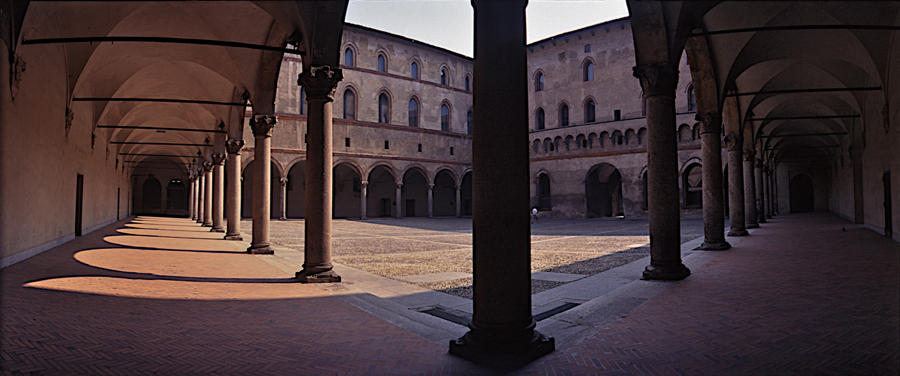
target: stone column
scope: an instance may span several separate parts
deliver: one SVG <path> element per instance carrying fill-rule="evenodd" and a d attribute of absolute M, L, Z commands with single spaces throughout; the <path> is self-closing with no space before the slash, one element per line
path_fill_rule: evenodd
<path fill-rule="evenodd" d="M 744 181 L 745 217 L 746 228 L 758 228 L 759 226 L 757 218 L 756 197 L 755 168 L 754 167 L 755 153 L 753 149 L 748 149 L 743 152 L 744 161 L 743 163 Z"/>
<path fill-rule="evenodd" d="M 189 213 L 188 214 L 189 218 L 194 219 L 195 217 L 195 208 L 194 204 L 195 196 L 195 178 L 192 176 L 189 177 L 190 185 L 189 190 L 188 205 L 188 209 Z M 117 215 L 118 217 L 118 212 Z"/>
<path fill-rule="evenodd" d="M 211 232 L 225 232 L 224 223 L 224 165 L 225 155 L 222 153 L 214 153 L 212 156 L 213 160 L 212 167 L 213 184 L 212 205 L 212 227 Z"/>
<path fill-rule="evenodd" d="M 766 199 L 767 197 L 766 214 L 767 218 L 771 219 L 773 217 L 772 212 L 773 204 L 774 200 L 772 196 L 771 183 L 771 178 L 770 169 L 766 165 L 764 174 L 765 176 L 765 181 Z"/>
<path fill-rule="evenodd" d="M 773 199 L 772 214 L 773 217 L 779 214 L 778 196 L 778 192 L 777 167 L 772 167 L 771 174 L 772 195 Z"/>
<path fill-rule="evenodd" d="M 720 113 L 708 112 L 696 115 L 696 119 L 700 121 L 701 131 L 702 177 L 702 189 L 704 228 L 704 242 L 697 248 L 703 250 L 725 250 L 732 247 L 725 239 L 724 224 L 724 204 L 722 175 L 721 146 L 721 129 L 722 119 Z"/>
<path fill-rule="evenodd" d="M 285 177 L 281 177 L 279 183 L 280 181 L 280 197 L 278 206 L 280 211 L 279 220 L 286 220 L 286 209 L 287 185 L 288 179 Z"/>
<path fill-rule="evenodd" d="M 301 74 L 297 84 L 304 86 L 307 96 L 308 109 L 307 132 L 307 158 L 305 166 L 306 177 L 305 204 L 305 247 L 303 269 L 296 273 L 296 278 L 303 283 L 316 283 L 341 282 L 341 277 L 333 271 L 331 251 L 332 201 L 333 178 L 332 135 L 333 102 L 335 89 L 342 76 L 342 71 L 336 67 L 326 66 L 312 66 Z"/>
<path fill-rule="evenodd" d="M 728 151 L 728 163 L 729 167 L 728 171 L 730 208 L 730 230 L 727 236 L 745 236 L 749 234 L 746 230 L 745 224 L 744 203 L 744 196 L 742 143 L 742 139 L 739 134 L 732 132 L 725 137 L 726 144 Z"/>
<path fill-rule="evenodd" d="M 203 227 L 212 227 L 212 216 L 213 182 L 212 169 L 213 167 L 212 162 L 204 162 L 204 179 L 205 183 L 204 192 L 204 211 Z"/>
<path fill-rule="evenodd" d="M 241 157 L 240 152 L 244 144 L 243 140 L 229 138 L 226 142 L 227 159 L 225 163 L 226 164 L 227 182 L 225 202 L 226 206 L 226 217 L 227 219 L 225 240 L 243 240 L 240 232 L 241 208 Z"/>
<path fill-rule="evenodd" d="M 461 217 L 461 184 L 458 184 L 455 190 L 456 198 L 455 204 L 456 202 L 456 212 L 455 210 L 456 217 Z"/>
<path fill-rule="evenodd" d="M 756 189 L 756 203 L 757 211 L 758 223 L 766 223 L 765 208 L 764 185 L 762 168 L 762 164 L 761 160 L 757 159 L 755 161 Z"/>
<path fill-rule="evenodd" d="M 367 219 L 367 189 L 368 181 L 361 181 L 360 210 L 360 219 Z"/>
<path fill-rule="evenodd" d="M 427 216 L 430 218 L 434 217 L 433 216 L 433 192 L 434 184 L 428 184 L 427 195 L 427 206 L 428 204 L 427 212 Z"/>
<path fill-rule="evenodd" d="M 252 235 L 251 246 L 246 250 L 252 254 L 273 254 L 274 252 L 269 243 L 269 238 L 271 174 L 271 133 L 277 121 L 274 115 L 266 115 L 254 114 L 250 121 L 250 126 L 254 135 L 254 158 L 253 185 Z"/>
<path fill-rule="evenodd" d="M 395 209 L 395 213 L 394 217 L 399 219 L 403 217 L 401 199 L 402 201 L 402 186 L 403 186 L 402 182 L 397 182 L 395 186 L 395 203 L 396 201 Z"/>
<path fill-rule="evenodd" d="M 646 100 L 646 118 L 648 131 L 647 142 L 648 167 L 647 171 L 648 191 L 649 230 L 651 242 L 651 264 L 645 268 L 641 278 L 651 280 L 680 280 L 690 275 L 690 270 L 683 265 L 681 257 L 680 226 L 680 211 L 678 182 L 677 131 L 675 119 L 675 89 L 678 77 L 677 66 L 671 63 L 642 64 L 634 68 L 634 76 L 639 78 Z"/>
<path fill-rule="evenodd" d="M 529 147 L 527 123 L 528 119 L 528 91 L 525 40 L 525 0 L 501 1 L 474 0 L 475 47 L 473 104 L 475 124 L 491 124 L 491 127 L 475 127 L 473 138 L 473 178 L 478 184 L 473 185 L 473 214 L 474 310 L 469 332 L 450 343 L 449 353 L 474 361 L 506 368 L 515 368 L 553 351 L 556 342 L 536 331 L 531 309 L 530 224 L 529 209 Z"/>
<path fill-rule="evenodd" d="M 204 206 L 205 186 L 206 184 L 205 173 L 201 164 L 200 170 L 198 172 L 198 200 L 197 205 L 198 209 L 197 211 L 198 215 L 196 221 L 201 224 L 203 223 L 204 219 Z"/>

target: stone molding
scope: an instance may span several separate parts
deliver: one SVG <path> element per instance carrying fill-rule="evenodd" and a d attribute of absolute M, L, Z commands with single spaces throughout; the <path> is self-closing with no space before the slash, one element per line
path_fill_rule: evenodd
<path fill-rule="evenodd" d="M 722 118 L 720 114 L 716 112 L 707 112 L 703 113 L 696 113 L 695 118 L 701 125 L 701 134 L 705 134 L 709 133 L 716 134 L 720 134 L 721 130 Z"/>
<path fill-rule="evenodd" d="M 667 96 L 674 97 L 678 79 L 678 71 L 675 65 L 667 63 L 655 63 L 651 64 L 640 64 L 632 68 L 634 77 L 638 78 L 645 97 L 660 96 Z"/>
<path fill-rule="evenodd" d="M 254 135 L 264 137 L 271 137 L 272 130 L 278 121 L 274 115 L 267 115 L 255 114 L 250 120 L 250 126 Z"/>
<path fill-rule="evenodd" d="M 240 152 L 243 147 L 245 143 L 243 139 L 228 138 L 225 143 L 225 147 L 228 154 L 236 154 L 240 153 Z"/>
<path fill-rule="evenodd" d="M 302 72 L 298 77 L 298 85 L 304 86 L 308 100 L 319 100 L 331 103 L 334 99 L 334 95 L 337 85 L 343 78 L 341 69 L 325 65 L 311 66 L 308 71 Z"/>

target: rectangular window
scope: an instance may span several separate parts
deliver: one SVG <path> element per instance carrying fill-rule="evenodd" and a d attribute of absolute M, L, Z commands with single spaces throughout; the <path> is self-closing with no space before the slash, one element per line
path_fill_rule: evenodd
<path fill-rule="evenodd" d="M 621 120 L 621 110 L 617 109 L 615 110 L 614 111 L 614 120 L 618 121 Z"/>
<path fill-rule="evenodd" d="M 345 138 L 345 147 L 350 147 L 350 138 Z"/>
<path fill-rule="evenodd" d="M 418 149 L 417 147 L 418 152 L 422 152 L 422 144 L 418 144 Z"/>
<path fill-rule="evenodd" d="M 304 144 L 308 143 L 308 134 L 304 134 Z"/>
<path fill-rule="evenodd" d="M 454 155 L 454 147 L 450 147 L 450 155 Z"/>
<path fill-rule="evenodd" d="M 590 53 L 591 51 L 591 46 L 590 44 L 586 44 L 584 47 L 584 52 L 586 53 Z"/>
<path fill-rule="evenodd" d="M 386 140 L 384 142 L 384 149 L 389 149 L 389 142 L 390 141 Z"/>

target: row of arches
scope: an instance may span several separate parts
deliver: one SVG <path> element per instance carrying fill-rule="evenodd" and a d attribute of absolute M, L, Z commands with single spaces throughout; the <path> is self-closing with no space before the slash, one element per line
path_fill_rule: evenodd
<path fill-rule="evenodd" d="M 157 215 L 170 213 L 177 214 L 182 214 L 188 210 L 188 205 L 187 188 L 184 182 L 180 179 L 172 179 L 166 183 L 165 188 L 157 177 L 150 173 L 143 181 L 140 186 L 141 187 L 140 194 L 132 196 L 132 207 L 136 214 L 153 214 Z"/>
<path fill-rule="evenodd" d="M 644 126 L 636 130 L 630 128 L 624 131 L 619 130 L 615 130 L 611 132 L 603 131 L 599 134 L 592 132 L 587 135 L 579 134 L 577 136 L 567 135 L 566 137 L 558 136 L 552 139 L 548 137 L 543 139 L 535 139 L 532 143 L 532 152 L 536 154 L 544 153 L 570 151 L 631 145 L 642 145 L 645 143 L 647 130 Z"/>
<path fill-rule="evenodd" d="M 378 72 L 388 73 L 389 65 L 389 56 L 387 52 L 383 50 L 379 50 L 376 56 L 375 67 Z M 357 55 L 355 46 L 349 45 L 345 47 L 343 55 L 343 65 L 349 67 L 353 67 L 357 65 L 356 57 Z M 449 67 L 445 64 L 441 64 L 439 71 L 439 84 L 442 86 L 451 86 L 451 75 Z M 420 70 L 421 64 L 418 58 L 413 57 L 409 63 L 409 77 L 417 80 L 421 80 Z M 463 88 L 466 92 L 471 90 L 471 74 L 465 73 L 463 81 Z"/>
<path fill-rule="evenodd" d="M 377 123 L 391 124 L 393 119 L 391 118 L 392 110 L 392 95 L 386 89 L 382 89 L 377 96 Z M 343 119 L 357 120 L 358 96 L 356 90 L 353 86 L 348 86 L 343 93 Z M 407 105 L 407 125 L 411 127 L 419 127 L 421 123 L 421 104 L 418 96 L 412 95 L 409 99 Z M 447 132 L 451 131 L 453 107 L 448 99 L 442 100 L 439 108 L 440 114 L 440 130 Z M 472 130 L 472 109 L 468 108 L 466 115 L 467 134 L 471 134 Z"/>

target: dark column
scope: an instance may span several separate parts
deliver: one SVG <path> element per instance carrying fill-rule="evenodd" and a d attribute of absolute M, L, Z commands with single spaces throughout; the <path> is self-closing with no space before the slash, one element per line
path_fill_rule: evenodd
<path fill-rule="evenodd" d="M 198 184 L 197 207 L 197 217 L 196 222 L 202 224 L 204 219 L 204 205 L 205 183 L 205 173 L 203 169 L 202 162 L 198 172 Z"/>
<path fill-rule="evenodd" d="M 271 172 L 271 132 L 277 121 L 274 115 L 262 115 L 254 114 L 250 121 L 250 126 L 254 135 L 254 176 L 253 183 L 252 238 L 251 245 L 248 249 L 248 253 L 257 254 L 273 254 L 274 252 L 269 243 L 269 239 Z"/>
<path fill-rule="evenodd" d="M 188 202 L 189 218 L 195 219 L 195 207 L 194 203 L 196 192 L 195 188 L 196 184 L 195 178 L 192 174 L 188 179 L 190 181 Z"/>
<path fill-rule="evenodd" d="M 212 203 L 212 227 L 211 232 L 225 232 L 224 223 L 224 165 L 225 155 L 222 153 L 215 153 L 211 156 L 213 160 L 212 165 L 213 186 Z"/>
<path fill-rule="evenodd" d="M 766 223 L 765 206 L 766 202 L 764 185 L 763 176 L 762 162 L 759 158 L 755 160 L 756 192 L 756 203 L 757 211 L 758 223 Z"/>
<path fill-rule="evenodd" d="M 361 181 L 361 186 L 360 209 L 360 219 L 367 219 L 367 189 L 368 181 Z"/>
<path fill-rule="evenodd" d="M 646 117 L 648 132 L 647 142 L 648 168 L 647 174 L 648 186 L 649 231 L 651 242 L 651 264 L 645 268 L 641 278 L 651 280 L 681 280 L 690 275 L 690 270 L 684 266 L 681 259 L 680 224 L 680 211 L 678 183 L 677 130 L 675 119 L 675 89 L 678 77 L 677 67 L 672 63 L 641 64 L 634 68 L 634 76 L 639 78 L 646 100 Z"/>
<path fill-rule="evenodd" d="M 730 211 L 730 230 L 727 236 L 745 236 L 749 234 L 746 230 L 745 222 L 744 203 L 744 198 L 742 138 L 739 134 L 731 132 L 727 135 L 725 139 L 728 152 L 728 162 L 729 166 L 728 173 L 728 181 L 730 203 L 729 207 Z"/>
<path fill-rule="evenodd" d="M 516 368 L 553 351 L 555 341 L 537 332 L 531 310 L 530 226 L 529 207 L 529 167 L 527 67 L 525 43 L 525 0 L 509 1 L 474 0 L 473 4 L 475 24 L 475 45 L 473 107 L 474 123 L 492 125 L 488 127 L 475 127 L 473 138 L 473 232 L 474 310 L 469 333 L 450 342 L 450 353 L 477 362 L 504 368 Z"/>
<path fill-rule="evenodd" d="M 231 138 L 226 141 L 227 158 L 226 163 L 227 184 L 226 191 L 226 210 L 227 224 L 225 240 L 243 240 L 240 231 L 241 185 L 241 159 L 240 152 L 244 144 L 243 140 Z"/>
<path fill-rule="evenodd" d="M 725 250 L 732 247 L 725 239 L 724 230 L 724 202 L 722 182 L 721 139 L 721 129 L 722 119 L 720 113 L 708 112 L 701 114 L 697 114 L 696 119 L 701 123 L 702 181 L 704 230 L 705 239 L 698 249 L 705 250 Z"/>
<path fill-rule="evenodd" d="M 311 283 L 341 282 L 341 277 L 332 270 L 331 243 L 333 168 L 332 151 L 332 125 L 334 92 L 338 82 L 342 79 L 342 70 L 328 66 L 313 66 L 299 76 L 298 84 L 304 86 L 307 96 L 308 109 L 307 132 L 307 158 L 305 166 L 306 177 L 305 206 L 305 247 L 303 269 L 295 274 L 300 282 Z"/>
<path fill-rule="evenodd" d="M 207 227 L 212 227 L 212 206 L 213 184 L 212 169 L 213 167 L 212 162 L 204 162 L 204 195 L 203 210 L 204 216 L 202 226 Z"/>
<path fill-rule="evenodd" d="M 403 185 L 401 176 L 401 180 L 395 183 L 395 210 L 394 217 L 399 219 L 403 217 L 402 209 L 403 205 L 401 204 L 402 198 L 402 187 Z"/>
<path fill-rule="evenodd" d="M 286 220 L 286 206 L 287 188 L 288 176 L 282 176 L 279 181 L 280 194 L 278 206 L 279 210 L 279 220 Z"/>
<path fill-rule="evenodd" d="M 743 153 L 744 161 L 743 165 L 744 173 L 745 217 L 746 228 L 758 228 L 759 226 L 757 219 L 756 198 L 756 194 L 755 171 L 754 167 L 755 153 L 753 149 L 746 149 Z"/>
<path fill-rule="evenodd" d="M 766 213 L 767 217 L 771 219 L 773 217 L 774 199 L 772 194 L 771 175 L 771 171 L 767 166 L 765 169 L 766 196 L 767 200 Z"/>
<path fill-rule="evenodd" d="M 433 192 L 434 184 L 428 184 L 427 193 L 427 203 L 428 207 L 427 212 L 427 217 L 431 218 L 432 216 L 433 218 Z"/>

